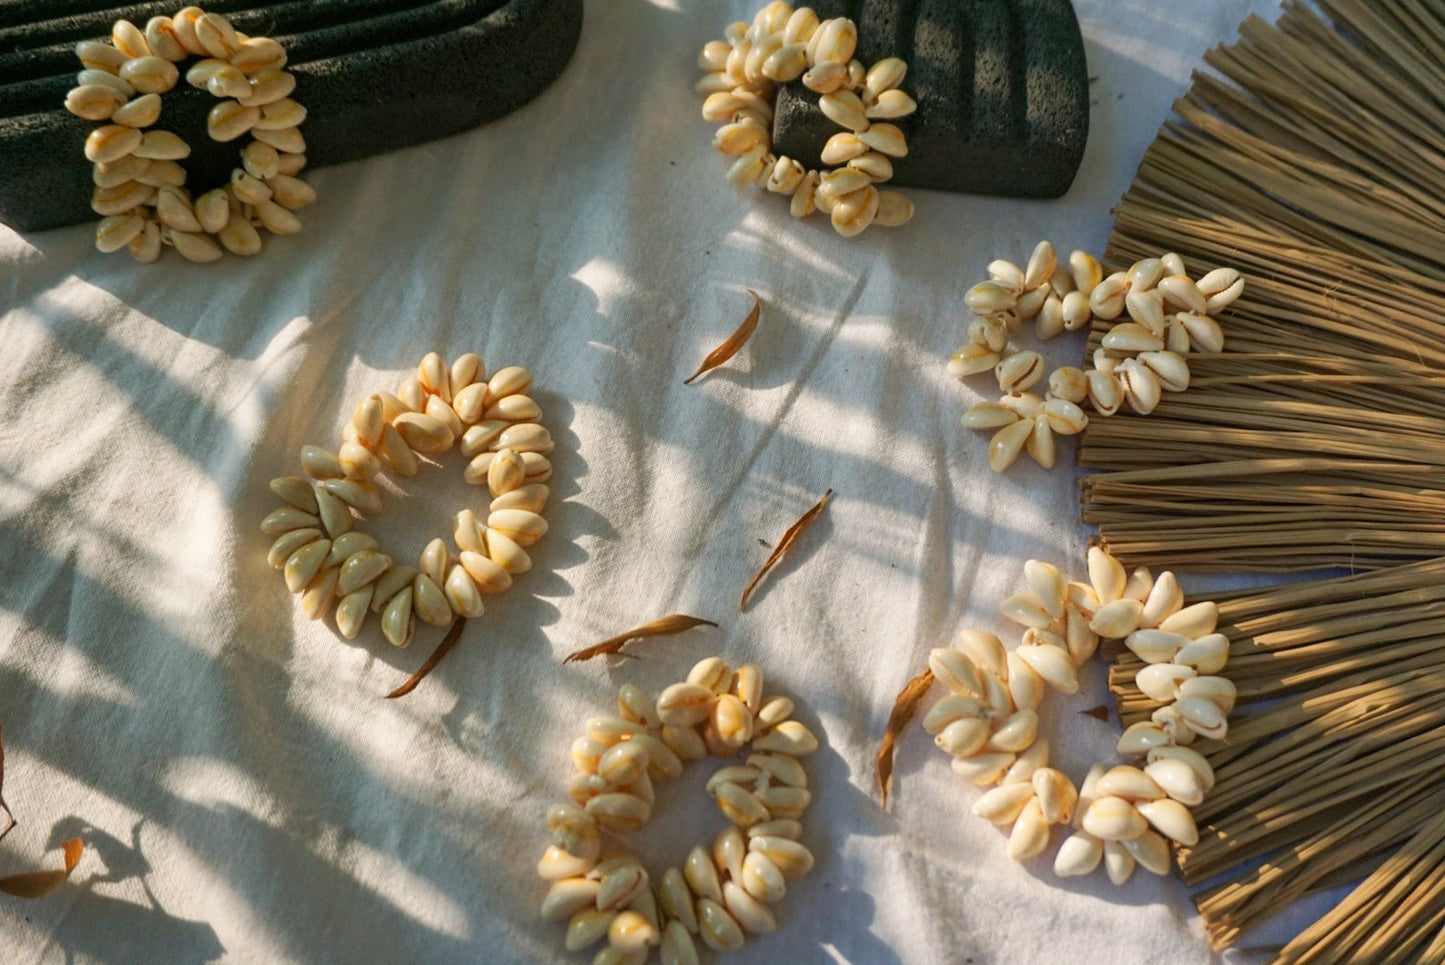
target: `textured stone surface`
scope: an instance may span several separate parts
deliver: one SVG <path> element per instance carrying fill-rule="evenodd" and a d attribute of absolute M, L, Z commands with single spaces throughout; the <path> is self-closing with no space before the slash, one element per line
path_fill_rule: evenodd
<path fill-rule="evenodd" d="M 293 96 L 310 112 L 302 130 L 307 142 L 308 168 L 349 161 L 455 134 L 507 114 L 529 101 L 561 73 L 575 48 L 581 27 L 583 0 L 311 0 L 270 5 L 220 0 L 201 6 L 227 15 L 241 32 L 274 37 L 285 45 L 298 88 Z M 142 26 L 149 17 L 174 13 L 180 3 L 145 3 L 69 15 L 76 5 L 68 0 L 34 0 L 0 6 L 0 181 L 0 221 L 19 230 L 36 230 L 95 219 L 89 205 L 92 183 L 82 144 L 97 123 L 74 117 L 61 106 L 80 66 L 72 50 L 77 40 L 109 36 L 111 24 L 122 15 Z M 186 164 L 189 186 L 196 194 L 224 182 L 237 161 L 238 143 L 216 144 L 205 135 L 205 117 L 215 98 L 182 82 L 165 96 L 160 127 L 181 134 L 194 150 Z"/>
<path fill-rule="evenodd" d="M 813 4 L 821 16 L 851 16 L 859 26 L 858 58 L 868 65 L 885 56 L 901 56 L 910 66 L 903 88 L 919 102 L 916 114 L 896 122 L 908 138 L 909 156 L 894 162 L 894 185 L 1016 197 L 1058 197 L 1068 190 L 1082 157 L 1088 132 L 1088 77 L 1082 38 L 1070 0 L 833 0 Z M 839 129 L 817 109 L 817 96 L 795 81 L 779 91 L 773 135 L 777 151 L 816 168 L 823 143 Z"/>

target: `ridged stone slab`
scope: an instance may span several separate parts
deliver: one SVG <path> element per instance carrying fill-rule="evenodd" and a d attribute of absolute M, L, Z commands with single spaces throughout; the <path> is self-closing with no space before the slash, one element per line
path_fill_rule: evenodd
<path fill-rule="evenodd" d="M 268 4 L 250 0 L 216 0 L 198 5 L 209 12 L 224 13 L 241 33 L 273 37 L 284 45 L 298 84 L 293 97 L 309 111 L 301 130 L 307 142 L 308 169 L 350 161 L 452 135 L 503 116 L 527 103 L 561 73 L 575 48 L 582 27 L 582 0 L 296 0 Z M 112 24 L 122 16 L 141 27 L 153 16 L 175 14 L 185 0 L 116 5 L 108 0 L 14 0 L 0 4 L 0 220 L 23 232 L 93 220 L 91 167 L 83 155 L 84 140 L 97 123 L 70 115 L 62 105 L 80 67 L 73 49 L 76 41 L 109 37 Z M 236 143 L 214 143 L 206 134 L 206 115 L 216 98 L 182 81 L 164 96 L 160 128 L 173 131 L 189 142 L 188 187 L 196 194 L 226 182 L 238 161 Z"/>
<path fill-rule="evenodd" d="M 892 185 L 1014 197 L 1059 197 L 1067 191 L 1082 159 L 1089 123 L 1088 77 L 1082 36 L 1070 0 L 817 0 L 813 5 L 820 17 L 849 16 L 858 24 L 859 42 L 856 57 L 867 66 L 886 56 L 899 56 L 910 65 L 903 87 L 918 103 L 918 111 L 897 123 L 907 137 L 909 156 L 895 160 Z M 840 129 L 817 109 L 818 96 L 796 81 L 781 87 L 775 112 L 774 139 L 776 153 L 799 159 L 806 167 L 820 167 L 819 154 L 828 137 Z"/>

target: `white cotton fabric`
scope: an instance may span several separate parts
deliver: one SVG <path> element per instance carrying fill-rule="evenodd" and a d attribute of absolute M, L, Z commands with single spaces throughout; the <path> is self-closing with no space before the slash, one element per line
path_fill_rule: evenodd
<path fill-rule="evenodd" d="M 909 226 L 842 240 L 821 218 L 796 223 L 780 197 L 729 188 L 693 91 L 696 49 L 757 4 L 590 0 L 580 45 L 566 72 L 532 104 L 473 133 L 305 176 L 321 195 L 297 237 L 269 240 L 261 257 L 196 267 L 169 253 L 153 267 L 94 251 L 91 225 L 22 236 L 0 228 L 0 712 L 7 754 L 5 795 L 22 822 L 0 848 L 0 874 L 59 860 L 58 842 L 78 833 L 89 847 L 71 885 L 39 903 L 0 899 L 0 956 L 9 961 L 544 961 L 562 958 L 563 926 L 538 921 L 545 807 L 565 799 L 570 743 L 628 681 L 654 693 L 708 653 L 763 665 L 769 692 L 789 695 L 825 746 L 806 763 L 815 798 L 803 838 L 818 864 L 779 906 L 780 928 L 732 960 L 877 963 L 1202 962 L 1212 960 L 1183 884 L 1141 872 L 1125 887 L 1051 875 L 1052 855 L 1018 866 L 1004 857 L 1005 835 L 967 812 L 976 797 L 916 725 L 902 739 L 893 805 L 879 810 L 872 761 L 897 690 L 966 625 L 1014 635 L 994 613 L 1033 556 L 1081 573 L 1085 545 L 1068 442 L 1058 470 L 989 471 L 985 436 L 960 429 L 961 410 L 989 393 L 988 377 L 963 387 L 943 367 L 964 336 L 963 294 L 995 256 L 1024 260 L 1037 240 L 1101 251 L 1115 204 L 1190 71 L 1254 9 L 1273 17 L 1276 0 L 1080 0 L 1094 102 L 1089 146 L 1074 188 L 1059 202 L 1030 202 L 911 191 L 919 213 Z M 557 446 L 549 532 L 511 593 L 493 599 L 438 670 L 404 701 L 381 700 L 429 654 L 442 632 L 423 627 L 409 651 L 394 651 L 372 622 L 353 643 L 304 618 L 265 558 L 269 478 L 296 472 L 302 443 L 334 446 L 355 402 L 373 390 L 393 389 L 429 350 L 530 367 Z M 455 454 L 394 491 L 373 531 L 397 555 L 411 557 L 477 499 Z M 658 873 L 723 825 L 701 788 L 711 763 L 660 789 L 656 820 L 634 840 Z M 1116 727 L 1078 714 L 1108 698 L 1098 667 L 1079 696 L 1049 700 L 1042 725 L 1058 764 L 1077 777 L 1112 749 Z M 712 618 L 722 627 L 632 648 L 648 660 L 561 666 L 565 653 L 672 611 Z M 789 524 L 831 487 L 837 496 L 741 615 L 737 595 Z M 750 287 L 766 302 L 756 337 L 730 364 L 686 388 L 680 382 L 748 311 Z M 1046 348 L 1054 364 L 1077 361 L 1081 343 L 1067 338 Z"/>

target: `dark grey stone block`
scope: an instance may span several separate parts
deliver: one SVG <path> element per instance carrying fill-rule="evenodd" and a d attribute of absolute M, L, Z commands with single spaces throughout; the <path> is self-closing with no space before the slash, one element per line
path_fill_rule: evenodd
<path fill-rule="evenodd" d="M 909 156 L 895 160 L 893 185 L 1015 197 L 1059 197 L 1067 191 L 1081 162 L 1088 131 L 1089 99 L 1087 67 L 1079 25 L 1069 0 L 833 0 L 814 4 L 821 17 L 852 16 L 859 28 L 858 58 L 868 65 L 885 56 L 899 56 L 910 64 L 904 87 L 919 103 L 916 113 L 897 122 L 909 142 Z M 818 96 L 795 81 L 780 89 L 774 123 L 774 150 L 816 168 L 825 140 L 840 129 L 817 108 Z"/>

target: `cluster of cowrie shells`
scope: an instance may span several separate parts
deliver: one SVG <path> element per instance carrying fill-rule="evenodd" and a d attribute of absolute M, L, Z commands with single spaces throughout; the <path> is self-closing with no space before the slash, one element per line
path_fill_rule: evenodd
<path fill-rule="evenodd" d="M 907 156 L 906 138 L 893 120 L 912 114 L 917 105 L 900 87 L 908 67 L 899 58 L 886 58 L 867 68 L 853 56 L 857 45 L 857 26 L 847 18 L 821 20 L 811 7 L 797 8 L 779 0 L 764 7 L 750 25 L 739 20 L 726 29 L 725 38 L 704 44 L 697 65 L 707 72 L 694 89 L 706 98 L 701 112 L 706 120 L 721 125 L 713 142 L 718 151 L 735 158 L 725 177 L 732 184 L 752 183 L 775 193 L 791 195 L 791 215 L 802 219 L 818 209 L 829 215 L 834 229 L 845 238 L 857 235 L 873 224 L 895 227 L 910 221 L 915 207 L 903 193 L 877 189 L 893 175 L 892 159 Z M 773 153 L 772 130 L 776 85 L 800 79 L 805 86 L 821 95 L 819 105 L 825 115 L 844 129 L 827 141 L 819 160 L 830 169 L 808 170 L 800 161 Z"/>
<path fill-rule="evenodd" d="M 92 208 L 103 217 L 96 230 L 96 248 L 105 253 L 126 247 L 138 262 L 153 262 L 167 244 L 194 263 L 218 260 L 225 250 L 246 257 L 262 249 L 261 227 L 277 235 L 295 234 L 302 226 L 294 212 L 316 200 L 315 190 L 295 176 L 305 167 L 305 141 L 299 129 L 307 110 L 291 98 L 296 78 L 284 69 L 287 53 L 276 40 L 239 34 L 224 16 L 187 5 L 173 16 L 151 17 L 143 30 L 124 18 L 115 22 L 110 41 L 82 40 L 75 48 L 83 67 L 64 105 L 79 118 L 109 122 L 90 132 L 83 151 L 93 165 Z M 176 64 L 192 56 L 203 58 L 186 70 L 186 81 L 218 98 L 208 115 L 208 133 L 215 142 L 230 142 L 250 133 L 228 184 L 193 197 L 186 189 L 187 171 L 179 164 L 192 150 L 176 133 L 152 128 L 160 120 L 163 95 L 174 87 L 181 76 Z"/>
<path fill-rule="evenodd" d="M 299 458 L 305 475 L 274 478 L 269 486 L 285 503 L 262 520 L 261 531 L 276 538 L 267 557 L 272 567 L 283 571 L 288 590 L 299 595 L 307 617 L 321 620 L 336 603 L 336 627 L 347 640 L 359 634 L 368 612 L 380 615 L 383 634 L 396 647 L 408 646 L 417 620 L 441 627 L 457 616 L 469 618 L 483 614 L 483 596 L 503 592 L 532 565 L 526 550 L 548 531 L 542 512 L 549 495 L 551 435 L 538 421 L 542 411 L 528 394 L 533 376 L 523 367 L 504 367 L 487 378 L 484 362 L 475 354 L 463 354 L 449 366 L 433 351 L 395 391 L 369 394 L 356 407 L 336 453 L 309 444 L 302 447 Z M 436 457 L 458 444 L 469 461 L 464 476 L 472 485 L 487 485 L 492 498 L 484 524 L 470 508 L 457 513 L 454 531 L 456 557 L 440 537 L 429 541 L 415 566 L 393 561 L 370 535 L 355 529 L 356 515 L 378 515 L 383 505 L 375 480 L 385 469 L 407 478 L 419 472 L 418 454 Z"/>
<path fill-rule="evenodd" d="M 629 683 L 618 690 L 618 717 L 592 718 L 570 752 L 579 772 L 569 786 L 570 803 L 553 806 L 546 817 L 552 840 L 538 864 L 538 875 L 551 883 L 540 909 L 545 921 L 567 920 L 566 949 L 577 952 L 607 939 L 593 961 L 599 965 L 644 962 L 655 945 L 665 965 L 699 961 L 695 936 L 715 952 L 741 948 L 747 936 L 775 931 L 774 905 L 784 897 L 787 881 L 803 877 L 813 866 L 813 855 L 800 843 L 802 814 L 812 800 L 800 758 L 815 752 L 819 743 L 805 725 L 791 719 L 795 704 L 785 696 L 764 697 L 762 671 L 752 663 L 733 668 L 716 656 L 697 662 L 684 681 L 665 687 L 654 700 Z M 635 855 L 620 849 L 603 858 L 602 831 L 624 834 L 638 829 L 650 819 L 654 800 L 653 782 L 677 779 L 686 761 L 737 756 L 747 747 L 745 763 L 724 766 L 708 780 L 707 789 L 730 824 L 708 847 L 694 846 L 682 864 L 653 879 Z"/>
<path fill-rule="evenodd" d="M 997 824 L 1012 824 L 1007 854 L 1020 862 L 1039 855 L 1048 845 L 1054 824 L 1073 828 L 1057 852 L 1053 870 L 1061 877 L 1089 874 L 1103 862 L 1110 881 L 1122 885 L 1139 865 L 1160 876 L 1170 873 L 1170 840 L 1189 847 L 1199 840 L 1191 810 L 1214 785 L 1214 772 L 1205 757 L 1189 746 L 1197 737 L 1224 738 L 1235 697 L 1234 685 L 1220 675 L 1230 651 L 1228 637 L 1214 631 L 1219 611 L 1212 601 L 1186 605 L 1176 577 L 1168 571 L 1156 578 L 1143 566 L 1127 575 L 1120 562 L 1096 547 L 1088 552 L 1089 583 L 1068 582 L 1056 567 L 1033 559 L 1024 564 L 1028 589 L 1003 601 L 1002 616 L 1025 627 L 1020 646 L 1009 652 L 992 633 L 964 630 L 959 647 L 933 649 L 928 661 L 935 678 L 950 692 L 927 711 L 922 725 L 952 759 L 953 770 L 974 785 L 995 785 L 973 804 L 973 813 Z M 1047 688 L 1071 695 L 1079 690 L 1078 669 L 1096 652 L 1101 639 L 1120 640 L 1149 664 L 1137 677 L 1142 690 L 1161 704 L 1149 721 L 1129 726 L 1117 745 L 1119 755 L 1145 759 L 1143 765 L 1095 763 L 1080 787 L 1050 765 L 1048 741 L 1037 736 L 1038 709 Z"/>
<path fill-rule="evenodd" d="M 964 301 L 976 316 L 968 326 L 968 343 L 952 355 L 947 370 L 960 380 L 992 369 L 1003 395 L 998 401 L 975 404 L 962 417 L 964 427 L 995 432 L 988 449 L 991 467 L 1003 472 L 1024 452 L 1046 469 L 1056 462 L 1056 435 L 1077 435 L 1089 421 L 1081 406 L 1087 400 L 1097 414 L 1110 417 L 1126 402 L 1134 412 L 1147 416 L 1159 404 L 1163 392 L 1182 392 L 1189 386 L 1190 372 L 1185 356 L 1191 351 L 1221 352 L 1225 337 L 1215 317 L 1239 297 L 1246 283 L 1238 270 L 1226 267 L 1213 270 L 1196 281 L 1189 278 L 1179 254 L 1171 253 L 1138 261 L 1128 269 L 1105 277 L 1099 261 L 1082 249 L 1071 252 L 1067 265 L 1061 264 L 1050 241 L 1039 242 L 1024 269 L 1002 258 L 988 265 L 989 279 L 968 290 Z M 1113 326 L 1093 355 L 1091 369 L 1063 365 L 1050 373 L 1040 352 L 1013 347 L 1011 341 L 1031 320 L 1040 341 L 1089 326 L 1093 319 L 1115 320 L 1126 314 L 1129 319 Z M 1046 378 L 1047 390 L 1043 396 L 1028 391 Z"/>

